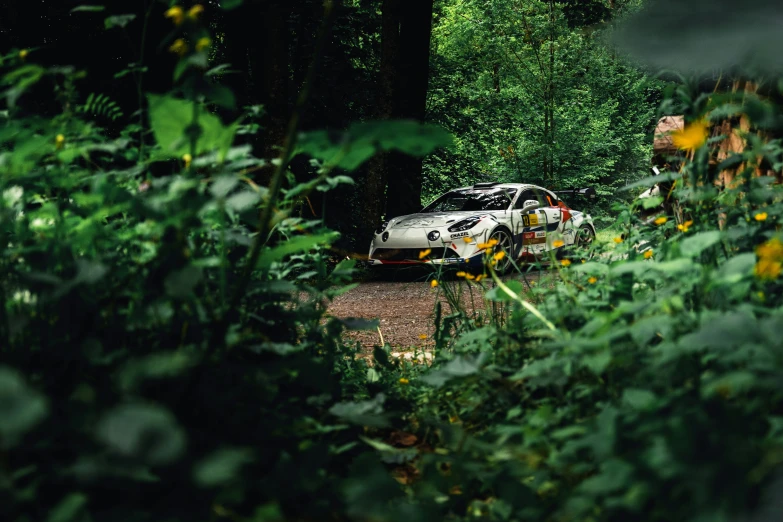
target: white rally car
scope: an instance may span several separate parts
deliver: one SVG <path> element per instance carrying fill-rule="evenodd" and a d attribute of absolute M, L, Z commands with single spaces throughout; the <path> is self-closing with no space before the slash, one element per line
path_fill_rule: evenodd
<path fill-rule="evenodd" d="M 441 196 L 418 213 L 396 217 L 378 227 L 370 246 L 369 264 L 373 266 L 428 263 L 460 264 L 474 266 L 482 265 L 488 242 L 492 239 L 497 240 L 494 251 L 503 250 L 507 255 L 498 262 L 497 270 L 504 271 L 510 267 L 512 258 L 519 261 L 535 259 L 552 250 L 557 250 L 578 244 L 589 244 L 595 238 L 595 230 L 591 216 L 572 209 L 557 195 L 580 195 L 595 198 L 595 189 L 578 189 L 555 193 L 535 185 L 510 183 L 478 183 L 472 186 L 455 189 Z"/>

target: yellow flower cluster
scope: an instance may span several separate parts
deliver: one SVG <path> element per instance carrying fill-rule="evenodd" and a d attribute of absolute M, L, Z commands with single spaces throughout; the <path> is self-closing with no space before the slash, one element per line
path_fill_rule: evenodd
<path fill-rule="evenodd" d="M 488 242 L 484 243 L 480 243 L 476 246 L 479 250 L 484 249 L 488 249 L 493 247 L 498 244 L 498 240 L 494 239 L 490 239 Z"/>
<path fill-rule="evenodd" d="M 653 257 L 654 253 L 652 249 L 648 249 L 650 250 L 645 251 L 643 256 L 644 256 L 645 259 L 649 259 Z"/>
<path fill-rule="evenodd" d="M 672 142 L 676 147 L 682 150 L 691 151 L 698 149 L 706 143 L 709 132 L 709 123 L 702 120 L 686 125 L 683 130 L 676 131 L 671 133 Z"/>
<path fill-rule="evenodd" d="M 460 271 L 456 273 L 456 276 L 471 281 L 475 280 L 476 282 L 480 282 L 484 277 L 483 273 L 475 277 L 473 274 L 464 271 Z"/>
<path fill-rule="evenodd" d="M 778 238 L 774 238 L 764 243 L 756 248 L 756 252 L 758 260 L 754 268 L 754 273 L 759 279 L 766 280 L 773 280 L 778 278 L 783 268 L 783 244 Z"/>
<path fill-rule="evenodd" d="M 433 279 L 430 283 L 431 288 L 436 288 L 439 284 L 437 280 Z"/>
<path fill-rule="evenodd" d="M 164 13 L 164 17 L 171 19 L 174 25 L 180 25 L 184 21 L 185 17 L 193 21 L 196 21 L 204 10 L 203 4 L 196 4 L 188 10 L 186 14 L 183 8 L 179 5 L 175 5 L 170 8 Z"/>
<path fill-rule="evenodd" d="M 617 244 L 619 244 L 623 242 L 623 240 L 622 238 L 618 236 L 619 237 L 616 237 L 612 240 Z"/>
<path fill-rule="evenodd" d="M 420 260 L 425 258 L 431 254 L 431 249 L 425 249 L 419 253 L 419 258 Z"/>
<path fill-rule="evenodd" d="M 554 240 L 552 244 L 554 248 L 559 248 L 563 246 L 565 244 L 563 240 Z"/>
<path fill-rule="evenodd" d="M 768 217 L 768 216 L 767 212 L 763 212 L 756 214 L 754 217 L 755 220 L 760 222 L 765 221 Z"/>
<path fill-rule="evenodd" d="M 592 276 L 588 279 L 588 283 L 591 284 L 591 285 L 596 283 L 597 282 L 597 278 L 593 276 Z"/>
<path fill-rule="evenodd" d="M 689 227 L 693 225 L 693 221 L 689 220 L 682 224 L 679 224 L 677 227 L 681 232 L 686 233 L 689 231 Z"/>
<path fill-rule="evenodd" d="M 570 260 L 566 259 L 564 259 L 561 261 L 561 265 L 564 267 L 567 267 L 571 265 L 572 264 Z"/>
<path fill-rule="evenodd" d="M 658 217 L 654 222 L 655 224 L 659 226 L 665 224 L 668 220 L 668 218 L 664 216 L 660 216 L 662 217 Z"/>

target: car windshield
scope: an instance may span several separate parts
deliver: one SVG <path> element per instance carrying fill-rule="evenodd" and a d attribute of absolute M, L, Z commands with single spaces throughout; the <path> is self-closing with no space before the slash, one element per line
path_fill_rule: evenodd
<path fill-rule="evenodd" d="M 422 212 L 443 212 L 466 211 L 481 211 L 506 210 L 516 194 L 516 189 L 463 189 L 449 192 L 443 195 L 422 210 Z"/>

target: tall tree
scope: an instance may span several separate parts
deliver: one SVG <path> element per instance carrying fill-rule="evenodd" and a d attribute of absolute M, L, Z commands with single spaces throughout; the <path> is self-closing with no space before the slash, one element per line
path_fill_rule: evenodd
<path fill-rule="evenodd" d="M 411 119 L 423 122 L 425 118 L 429 71 L 430 42 L 432 30 L 433 0 L 411 0 L 404 3 L 399 26 L 399 59 L 397 63 L 396 79 L 393 108 L 395 118 L 404 119 Z M 387 159 L 388 163 L 387 170 L 388 182 L 386 214 L 390 217 L 416 212 L 421 209 L 422 173 L 422 159 L 391 152 Z"/>

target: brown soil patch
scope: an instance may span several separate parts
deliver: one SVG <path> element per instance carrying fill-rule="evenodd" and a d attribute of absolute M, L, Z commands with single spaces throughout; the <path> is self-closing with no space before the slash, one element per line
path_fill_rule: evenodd
<path fill-rule="evenodd" d="M 434 314 L 436 299 L 441 300 L 444 315 L 453 312 L 444 294 L 443 285 L 448 285 L 459 294 L 461 308 L 470 314 L 482 313 L 486 309 L 483 296 L 487 289 L 494 285 L 490 282 L 481 286 L 461 280 L 442 282 L 441 288 L 431 288 L 430 283 L 425 281 L 374 281 L 360 283 L 358 287 L 336 298 L 329 306 L 327 314 L 333 317 L 346 318 L 379 319 L 381 331 L 346 331 L 346 337 L 351 340 L 360 342 L 365 351 L 382 344 L 381 339 L 397 350 L 409 350 L 413 347 L 429 348 L 433 345 L 432 336 L 434 332 Z M 537 272 L 526 277 L 535 284 L 539 278 Z M 508 279 L 520 277 L 509 276 Z"/>

